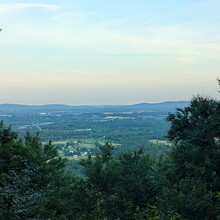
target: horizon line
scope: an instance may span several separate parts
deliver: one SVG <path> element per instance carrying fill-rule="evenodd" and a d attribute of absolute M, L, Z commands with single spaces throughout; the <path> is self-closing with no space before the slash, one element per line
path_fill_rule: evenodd
<path fill-rule="evenodd" d="M 187 102 L 191 102 L 188 100 L 166 100 L 168 101 L 151 102 L 140 102 L 124 104 L 70 104 L 58 103 L 54 103 L 38 104 L 31 104 L 15 103 L 0 103 L 0 106 L 5 105 L 11 105 L 28 106 L 51 106 L 55 105 L 62 106 L 68 106 L 72 107 L 83 106 L 115 106 L 128 106 L 132 105 L 147 104 L 155 104 L 170 103 Z"/>

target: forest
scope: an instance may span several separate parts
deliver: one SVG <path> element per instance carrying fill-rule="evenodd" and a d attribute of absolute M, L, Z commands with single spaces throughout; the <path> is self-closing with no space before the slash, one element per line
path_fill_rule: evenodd
<path fill-rule="evenodd" d="M 97 145 L 98 150 L 84 158 L 72 162 L 60 155 L 57 147 L 52 141 L 42 142 L 38 133 L 33 135 L 27 132 L 22 140 L 10 126 L 0 123 L 0 219 L 13 220 L 27 219 L 82 220 L 145 220 L 170 219 L 174 220 L 181 219 L 197 220 L 206 219 L 220 219 L 220 213 L 220 102 L 209 97 L 195 96 L 187 106 L 168 114 L 166 118 L 170 125 L 166 136 L 172 145 L 162 145 L 165 150 L 158 153 L 151 153 L 144 147 L 129 148 L 125 151 L 115 153 L 117 147 L 109 141 Z"/>

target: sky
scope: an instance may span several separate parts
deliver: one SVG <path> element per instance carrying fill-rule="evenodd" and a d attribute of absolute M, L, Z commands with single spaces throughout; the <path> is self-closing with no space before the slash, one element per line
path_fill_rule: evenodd
<path fill-rule="evenodd" d="M 148 102 L 155 102 L 189 100 L 194 96 L 199 94 L 219 99 L 218 86 L 216 78 L 220 77 L 220 4 L 219 0 L 93 0 L 48 0 L 28 1 L 0 0 L 0 59 L 0 103 L 33 104 L 53 104 L 58 103 L 74 105 L 129 104 Z"/>

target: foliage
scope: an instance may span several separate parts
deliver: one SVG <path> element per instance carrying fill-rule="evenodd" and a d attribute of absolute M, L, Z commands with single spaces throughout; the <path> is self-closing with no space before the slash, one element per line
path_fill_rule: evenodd
<path fill-rule="evenodd" d="M 167 119 L 171 123 L 171 127 L 168 133 L 168 138 L 176 145 L 171 154 L 172 160 L 172 166 L 169 175 L 170 181 L 177 191 L 177 196 L 178 206 L 177 211 L 188 219 L 215 219 L 219 214 L 219 206 L 215 197 L 217 192 L 220 190 L 220 173 L 219 169 L 220 165 L 220 144 L 219 140 L 220 136 L 220 102 L 209 98 L 198 96 L 199 97 L 194 97 L 190 104 L 190 106 L 183 109 L 178 109 L 176 114 L 169 114 Z"/>
<path fill-rule="evenodd" d="M 64 161 L 58 157 L 57 151 L 51 143 L 49 143 L 43 146 L 40 142 L 38 135 L 34 136 L 27 134 L 24 143 L 17 138 L 17 134 L 10 129 L 12 128 L 5 128 L 1 121 L 0 128 L 0 141 L 1 139 L 0 148 L 0 192 L 1 204 L 0 206 L 2 210 L 1 214 L 3 219 L 34 219 L 37 217 L 42 219 L 46 219 L 53 216 L 59 216 L 51 206 L 52 203 L 51 196 L 59 191 L 57 184 L 61 177 L 61 173 L 64 166 Z"/>
<path fill-rule="evenodd" d="M 118 159 L 112 157 L 113 146 L 109 143 L 107 143 L 100 147 L 100 152 L 98 152 L 94 158 L 90 157 L 87 160 L 81 161 L 86 170 L 87 177 L 92 189 L 93 189 L 97 199 L 95 209 L 99 212 L 100 218 L 113 219 L 133 219 L 144 210 L 148 204 L 152 204 L 156 202 L 156 198 L 159 190 L 155 178 L 155 172 L 153 168 L 153 162 L 147 153 L 145 153 L 143 149 L 128 152 L 120 155 Z"/>

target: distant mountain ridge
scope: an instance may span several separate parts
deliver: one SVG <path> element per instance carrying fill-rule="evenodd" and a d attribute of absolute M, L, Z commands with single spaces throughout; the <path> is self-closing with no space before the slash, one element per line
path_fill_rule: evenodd
<path fill-rule="evenodd" d="M 161 105 L 188 105 L 189 101 L 166 101 L 164 102 L 146 103 L 127 104 L 117 105 L 81 105 L 76 105 L 58 104 L 48 104 L 36 105 L 18 104 L 6 103 L 0 104 L 0 107 L 7 107 L 26 108 L 26 107 L 31 108 L 35 108 L 44 107 L 42 108 L 49 107 L 58 108 L 63 107 L 67 108 L 71 107 L 97 107 L 95 108 L 102 107 L 112 107 L 117 106 L 124 107 L 141 106 Z"/>
<path fill-rule="evenodd" d="M 151 103 L 140 103 L 129 105 L 132 106 L 153 106 L 158 105 L 162 106 L 169 105 L 184 105 L 184 106 L 189 104 L 189 101 L 164 101 L 166 102 Z"/>
<path fill-rule="evenodd" d="M 177 108 L 181 108 L 185 107 L 189 105 L 189 101 L 165 101 L 167 102 L 153 103 L 140 103 L 128 105 L 80 105 L 72 106 L 74 105 L 56 104 L 34 105 L 11 104 L 0 104 L 0 113 L 3 114 L 9 113 L 30 112 L 36 112 L 65 111 L 83 112 L 87 113 L 96 112 L 115 111 L 113 112 L 120 111 L 144 111 L 142 110 L 149 111 L 167 111 L 165 112 L 173 111 Z"/>

